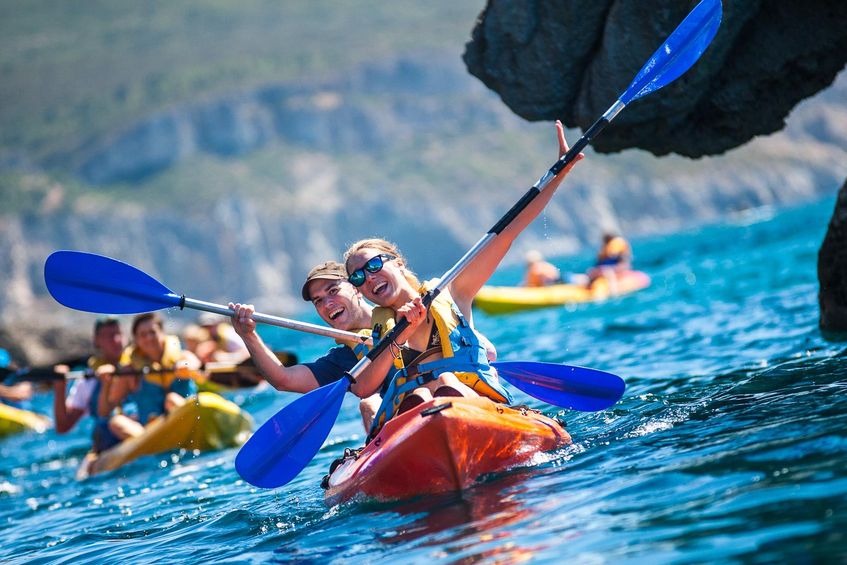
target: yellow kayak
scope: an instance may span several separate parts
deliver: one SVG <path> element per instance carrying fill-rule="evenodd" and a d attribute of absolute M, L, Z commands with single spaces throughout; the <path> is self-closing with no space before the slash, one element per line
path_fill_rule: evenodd
<path fill-rule="evenodd" d="M 10 435 L 29 430 L 39 433 L 43 432 L 52 426 L 50 419 L 42 415 L 29 411 L 20 409 L 1 403 L 0 404 L 0 437 Z"/>
<path fill-rule="evenodd" d="M 639 271 L 628 271 L 618 274 L 614 283 L 602 278 L 596 279 L 590 288 L 581 285 L 569 284 L 559 284 L 542 287 L 525 287 L 483 286 L 474 299 L 474 305 L 488 314 L 500 314 L 522 310 L 576 303 L 595 302 L 605 300 L 611 297 L 628 294 L 649 286 L 651 281 L 648 275 Z"/>
<path fill-rule="evenodd" d="M 214 393 L 200 392 L 197 397 L 189 398 L 186 403 L 166 416 L 158 418 L 147 426 L 143 435 L 129 439 L 99 454 L 89 453 L 77 471 L 77 479 L 81 480 L 95 474 L 116 469 L 141 456 L 161 453 L 178 449 L 207 451 L 239 446 L 249 438 L 253 427 L 252 418 L 235 404 Z"/>

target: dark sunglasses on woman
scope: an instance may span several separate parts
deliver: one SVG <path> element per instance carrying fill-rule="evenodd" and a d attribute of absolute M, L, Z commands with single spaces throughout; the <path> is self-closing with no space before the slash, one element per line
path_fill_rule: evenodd
<path fill-rule="evenodd" d="M 395 256 L 388 254 L 379 254 L 370 259 L 360 268 L 352 272 L 348 277 L 348 281 L 355 287 L 359 287 L 363 285 L 366 279 L 365 271 L 373 274 L 382 270 L 385 262 L 395 259 Z"/>

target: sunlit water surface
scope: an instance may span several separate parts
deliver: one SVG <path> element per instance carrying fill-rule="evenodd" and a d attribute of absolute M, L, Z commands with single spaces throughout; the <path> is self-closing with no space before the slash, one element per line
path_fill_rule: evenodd
<path fill-rule="evenodd" d="M 239 479 L 232 464 L 237 450 L 203 454 L 177 453 L 141 458 L 117 471 L 79 483 L 72 476 L 88 445 L 88 425 L 65 436 L 25 434 L 0 441 L 0 561 L 66 562 L 77 561 L 166 562 L 175 561 L 416 562 L 711 561 L 726 559 L 801 562 L 847 559 L 847 380 L 843 342 L 818 331 L 816 257 L 834 201 L 830 200 L 788 211 L 761 210 L 676 236 L 636 241 L 637 265 L 653 278 L 653 286 L 639 293 L 602 304 L 563 307 L 496 318 L 478 314 L 475 322 L 497 345 L 501 359 L 553 361 L 599 368 L 624 376 L 629 388 L 620 404 L 602 413 L 564 413 L 575 443 L 524 468 L 493 478 L 462 494 L 393 504 L 355 504 L 327 509 L 318 483 L 334 457 L 363 440 L 354 399 L 348 398 L 330 438 L 311 465 L 287 487 L 269 491 L 252 488 Z M 293 398 L 267 389 L 229 395 L 262 422 Z M 329 347 L 325 338 L 281 332 L 268 337 L 310 359 Z M 591 260 L 588 254 L 556 261 L 565 270 L 583 270 Z M 514 284 L 521 273 L 508 269 L 498 273 L 493 283 Z M 518 399 L 553 414 L 556 410 L 518 393 Z M 51 399 L 41 395 L 35 404 L 48 412 Z"/>

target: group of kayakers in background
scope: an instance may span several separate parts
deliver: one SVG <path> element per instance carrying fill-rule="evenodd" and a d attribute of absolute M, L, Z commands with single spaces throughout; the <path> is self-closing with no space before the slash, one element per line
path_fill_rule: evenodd
<path fill-rule="evenodd" d="M 118 317 L 98 318 L 94 324 L 93 339 L 94 353 L 86 363 L 87 378 L 74 378 L 69 388 L 63 376 L 78 368 L 63 364 L 53 366 L 53 410 L 56 431 L 61 434 L 69 432 L 86 416 L 93 418 L 92 451 L 99 454 L 126 439 L 143 435 L 146 425 L 183 404 L 186 398 L 197 394 L 197 386 L 192 377 L 204 363 L 223 360 L 242 361 L 248 356 L 246 348 L 232 326 L 221 316 L 201 316 L 195 324 L 186 327 L 183 338 L 185 347 L 178 336 L 166 334 L 162 317 L 155 312 L 134 316 L 131 326 L 132 342 L 128 345 Z M 28 400 L 32 397 L 33 387 L 32 382 L 25 381 L 0 386 L 0 402 L 22 409 L 29 409 Z"/>
<path fill-rule="evenodd" d="M 594 281 L 602 277 L 608 281 L 610 286 L 614 287 L 618 274 L 632 270 L 632 252 L 630 244 L 621 236 L 611 232 L 605 232 L 602 237 L 603 243 L 593 266 L 584 274 L 568 274 L 564 277 L 558 268 L 545 260 L 541 253 L 536 250 L 528 251 L 525 257 L 526 265 L 526 271 L 523 283 L 524 287 L 542 287 L 557 284 L 576 284 L 590 288 Z"/>
<path fill-rule="evenodd" d="M 94 372 L 95 378 L 75 380 L 67 396 L 65 380 L 54 383 L 54 412 L 57 432 L 62 433 L 69 431 L 83 416 L 88 415 L 94 419 L 92 450 L 96 453 L 106 450 L 125 439 L 143 434 L 145 425 L 184 403 L 186 398 L 197 393 L 196 385 L 191 379 L 179 377 L 179 368 L 187 371 L 199 369 L 201 363 L 195 354 L 183 348 L 178 336 L 165 334 L 163 319 L 157 313 L 146 313 L 134 317 L 131 327 L 132 342 L 128 347 L 118 319 L 109 317 L 97 320 L 94 329 L 95 354 L 88 360 L 88 368 Z M 67 367 L 58 366 L 57 371 L 68 371 Z"/>

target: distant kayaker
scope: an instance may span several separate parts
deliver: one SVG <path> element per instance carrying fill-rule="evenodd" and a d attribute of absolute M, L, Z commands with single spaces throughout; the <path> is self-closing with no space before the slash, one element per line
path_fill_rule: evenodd
<path fill-rule="evenodd" d="M 605 232 L 602 237 L 603 244 L 599 252 L 594 266 L 588 272 L 589 286 L 598 278 L 603 277 L 608 280 L 614 292 L 618 274 L 632 269 L 632 253 L 630 244 L 622 237 L 612 232 Z"/>
<path fill-rule="evenodd" d="M 559 269 L 545 260 L 540 252 L 536 250 L 531 250 L 525 255 L 526 265 L 526 274 L 523 286 L 530 287 L 542 287 L 562 283 L 562 277 Z"/>
<path fill-rule="evenodd" d="M 187 350 L 191 351 L 193 353 L 203 362 L 203 351 L 199 349 L 201 345 L 209 342 L 211 338 L 208 331 L 204 328 L 196 324 L 188 324 L 183 329 L 181 335 L 182 342 Z"/>
<path fill-rule="evenodd" d="M 191 370 L 199 369 L 201 365 L 195 354 L 182 349 L 178 336 L 165 334 L 162 318 L 156 313 L 146 313 L 135 316 L 132 325 L 133 344 L 124 350 L 119 364 L 140 371 L 148 369 L 151 373 L 134 377 L 107 377 L 108 403 L 100 405 L 100 415 L 107 415 L 115 406 L 122 405 L 126 413 L 113 416 L 109 422 L 110 429 L 117 436 L 124 439 L 141 435 L 145 426 L 153 419 L 171 411 L 197 392 L 195 382 L 189 379 L 178 378 L 173 369 L 183 368 Z"/>
<path fill-rule="evenodd" d="M 437 297 L 428 312 L 423 306 L 421 298 L 437 281 L 420 283 L 395 245 L 382 239 L 366 239 L 355 243 L 344 253 L 349 282 L 360 289 L 365 298 L 378 305 L 372 317 L 372 326 L 380 326 L 383 336 L 397 319 L 406 318 L 410 324 L 384 352 L 362 371 L 350 389 L 361 397 L 368 397 L 381 388 L 386 372 L 399 365 L 392 383 L 388 389 L 370 433 L 371 438 L 382 424 L 395 415 L 436 396 L 475 396 L 481 393 L 499 402 L 510 402 L 510 395 L 500 384 L 495 372 L 488 363 L 485 349 L 473 328 L 471 304 L 475 295 L 496 269 L 515 239 L 544 208 L 573 164 L 582 158 L 582 154 L 549 183 L 547 188 L 519 213 L 515 219 L 493 239 Z M 562 125 L 557 120 L 556 127 L 560 157 L 568 150 Z"/>
<path fill-rule="evenodd" d="M 232 321 L 233 326 L 247 347 L 256 365 L 269 383 L 280 391 L 305 393 L 338 380 L 355 365 L 358 359 L 368 351 L 362 343 L 337 341 L 339 345 L 329 350 L 327 354 L 312 362 L 285 367 L 262 339 L 256 331 L 256 323 L 252 318 L 255 306 L 230 303 L 229 307 L 235 311 Z M 301 290 L 302 299 L 312 303 L 319 316 L 328 324 L 337 329 L 369 335 L 372 308 L 363 298 L 360 292 L 347 281 L 347 274 L 343 265 L 335 261 L 328 261 L 313 268 L 308 274 Z M 369 427 L 379 403 L 379 397 L 372 399 L 363 399 L 360 406 L 365 428 Z"/>
<path fill-rule="evenodd" d="M 95 422 L 92 434 L 92 449 L 96 454 L 115 445 L 122 440 L 109 429 L 109 411 L 104 411 L 106 415 L 100 416 L 99 404 L 108 405 L 107 393 L 109 389 L 102 383 L 107 379 L 106 374 L 113 372 L 115 367 L 119 366 L 122 353 L 125 346 L 124 336 L 118 318 L 106 317 L 97 319 L 94 325 L 93 341 L 96 353 L 88 359 L 88 368 L 96 372 L 96 378 L 76 379 L 66 396 L 66 380 L 54 380 L 54 415 L 56 431 L 61 435 L 73 429 L 83 416 L 90 415 Z M 68 370 L 68 366 L 57 366 L 56 371 L 62 373 Z"/>
<path fill-rule="evenodd" d="M 203 312 L 198 316 L 197 325 L 208 334 L 208 339 L 196 345 L 196 354 L 202 363 L 215 362 L 226 362 L 239 363 L 248 357 L 248 351 L 243 341 L 230 323 L 218 315 L 207 312 Z"/>

